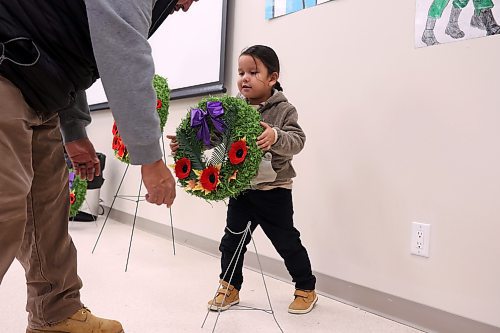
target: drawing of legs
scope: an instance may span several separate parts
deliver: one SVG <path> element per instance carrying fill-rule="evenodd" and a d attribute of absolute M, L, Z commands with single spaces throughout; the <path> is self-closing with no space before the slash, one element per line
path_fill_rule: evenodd
<path fill-rule="evenodd" d="M 474 14 L 471 19 L 470 25 L 476 28 L 487 31 L 487 35 L 493 35 L 500 34 L 500 27 L 495 20 L 492 11 L 494 4 L 492 0 L 474 0 Z M 455 0 L 458 2 L 463 2 L 461 1 Z"/>
<path fill-rule="evenodd" d="M 429 11 L 426 26 L 422 36 L 422 40 L 427 46 L 439 44 L 435 36 L 434 32 L 434 28 L 437 20 L 441 17 L 444 10 L 448 5 L 450 0 L 434 0 L 429 9 Z"/>
<path fill-rule="evenodd" d="M 480 11 L 475 9 L 474 12 L 473 16 L 472 14 L 470 25 L 475 28 L 482 30 L 486 30 L 486 27 L 483 22 L 481 18 Z"/>
<path fill-rule="evenodd" d="M 497 23 L 494 17 L 492 10 L 494 4 L 492 0 L 474 0 L 475 14 L 473 18 L 478 15 L 480 23 L 478 24 L 478 28 L 482 22 L 482 24 L 487 32 L 487 36 L 500 34 L 500 27 Z M 471 21 L 471 25 L 474 26 Z"/>
<path fill-rule="evenodd" d="M 465 34 L 460 28 L 458 22 L 462 9 L 466 7 L 470 0 L 454 0 L 448 24 L 446 28 L 445 33 L 455 39 L 464 38 Z"/>
<path fill-rule="evenodd" d="M 496 22 L 491 10 L 494 5 L 492 0 L 473 0 L 475 10 L 474 11 L 474 15 L 472 16 L 470 26 L 487 31 L 487 35 L 500 34 L 500 27 Z M 461 38 L 465 35 L 458 25 L 458 19 L 462 9 L 468 6 L 469 0 L 453 0 L 453 8 L 450 16 L 450 20 L 446 30 L 447 34 L 454 38 Z"/>

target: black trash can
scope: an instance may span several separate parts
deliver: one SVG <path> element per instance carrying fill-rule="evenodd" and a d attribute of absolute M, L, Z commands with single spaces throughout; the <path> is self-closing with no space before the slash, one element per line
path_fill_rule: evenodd
<path fill-rule="evenodd" d="M 91 222 L 96 220 L 98 216 L 104 214 L 104 209 L 100 203 L 100 190 L 104 182 L 103 171 L 105 167 L 106 156 L 101 153 L 96 153 L 98 158 L 100 162 L 101 170 L 101 174 L 97 176 L 91 181 L 87 181 L 87 190 L 85 200 L 77 214 L 73 217 L 69 219 L 72 221 L 83 222 Z"/>

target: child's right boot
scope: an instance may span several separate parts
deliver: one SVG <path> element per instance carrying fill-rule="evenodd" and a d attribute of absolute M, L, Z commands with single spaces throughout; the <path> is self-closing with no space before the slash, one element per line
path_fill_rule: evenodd
<path fill-rule="evenodd" d="M 230 308 L 230 307 L 239 303 L 239 292 L 236 288 L 225 281 L 220 280 L 220 287 L 215 297 L 208 302 L 208 309 L 215 311 L 224 311 Z"/>

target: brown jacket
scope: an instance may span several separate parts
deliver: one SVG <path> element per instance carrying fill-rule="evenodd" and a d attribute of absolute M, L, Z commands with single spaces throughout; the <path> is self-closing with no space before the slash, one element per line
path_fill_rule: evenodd
<path fill-rule="evenodd" d="M 277 131 L 277 140 L 271 147 L 270 151 L 265 154 L 259 169 L 259 173 L 252 183 L 252 188 L 257 189 L 266 190 L 279 187 L 291 188 L 292 179 L 296 174 L 291 162 L 294 155 L 298 154 L 304 147 L 306 136 L 302 129 L 298 123 L 298 114 L 296 108 L 290 104 L 282 92 L 275 91 L 273 95 L 265 102 L 261 104 L 258 110 L 261 113 L 262 121 L 267 123 Z"/>

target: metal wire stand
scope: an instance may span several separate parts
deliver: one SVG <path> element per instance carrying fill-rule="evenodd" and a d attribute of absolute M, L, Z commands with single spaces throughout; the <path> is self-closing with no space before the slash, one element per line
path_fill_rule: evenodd
<path fill-rule="evenodd" d="M 227 270 L 225 272 L 222 280 L 226 281 L 231 284 L 236 267 L 233 263 L 237 262 L 241 256 L 245 241 L 247 236 L 251 237 L 251 240 L 253 244 L 257 258 L 260 272 L 267 297 L 269 309 L 265 309 L 239 305 L 235 305 L 226 311 L 234 310 L 237 311 L 262 311 L 273 316 L 275 322 L 281 332 L 284 333 L 275 316 L 262 268 L 259 255 L 257 249 L 255 242 L 252 236 L 251 226 L 251 222 L 248 222 L 247 226 L 242 232 L 235 232 L 226 227 L 228 231 L 236 235 L 242 234 L 242 237 L 232 258 Z M 219 308 L 218 308 L 216 317 L 212 331 L 214 333 L 220 316 L 223 311 Z M 206 315 L 201 326 L 203 328 L 211 311 L 209 307 Z M 214 303 L 217 296 L 218 291 L 221 286 L 221 281 L 214 295 L 213 299 Z M 234 266 L 230 274 L 229 280 L 225 279 L 228 275 L 230 266 Z M 222 302 L 224 305 L 227 294 L 225 295 Z"/>
<path fill-rule="evenodd" d="M 146 200 L 141 196 L 142 184 L 143 184 L 142 179 L 139 185 L 138 195 L 120 195 L 119 192 L 122 185 L 129 169 L 130 165 L 128 163 L 124 172 L 112 202 L 102 226 L 96 241 L 92 250 L 92 255 L 96 248 L 102 234 L 114 205 L 117 198 L 134 202 L 136 203 L 134 216 L 131 234 L 129 244 L 127 257 L 125 269 L 125 273 L 127 271 L 129 262 L 132 244 L 136 222 L 139 203 Z M 169 207 L 170 215 L 171 233 L 173 250 L 173 254 L 176 254 L 175 242 L 173 221 L 172 214 L 172 209 Z M 161 139 L 162 137 L 163 157 L 165 154 L 165 146 L 164 144 L 163 133 Z M 164 156 L 164 161 L 166 162 L 166 158 Z"/>

